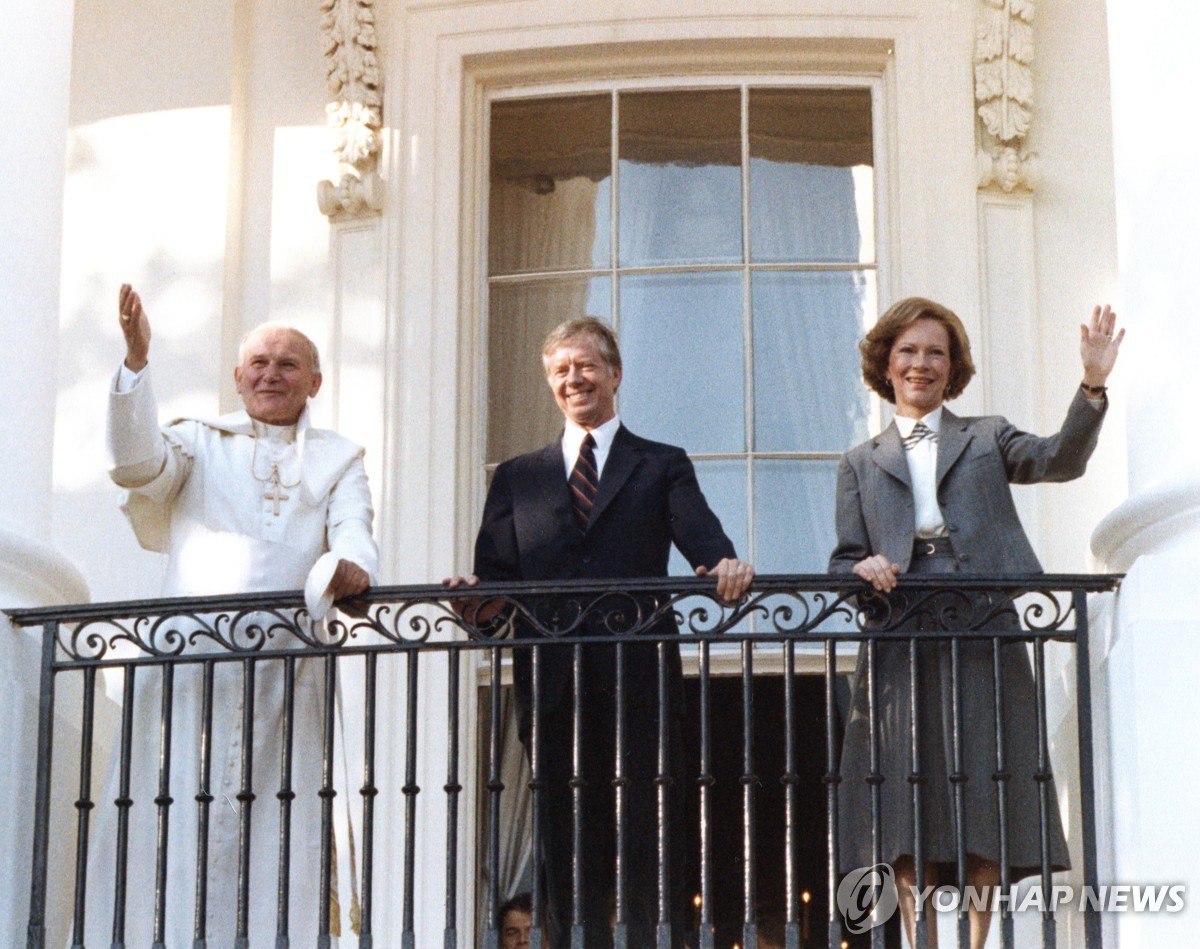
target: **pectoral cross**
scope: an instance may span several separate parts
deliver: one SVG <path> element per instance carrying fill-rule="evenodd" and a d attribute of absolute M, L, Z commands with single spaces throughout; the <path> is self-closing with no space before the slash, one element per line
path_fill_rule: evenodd
<path fill-rule="evenodd" d="M 273 501 L 273 513 L 277 518 L 280 514 L 280 505 L 281 501 L 288 500 L 290 496 L 284 493 L 282 484 L 277 465 L 273 465 L 272 469 L 270 485 L 264 494 L 264 499 Z"/>

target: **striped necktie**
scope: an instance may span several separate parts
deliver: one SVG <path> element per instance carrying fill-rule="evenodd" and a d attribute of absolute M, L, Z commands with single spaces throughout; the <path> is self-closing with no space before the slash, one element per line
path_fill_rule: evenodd
<path fill-rule="evenodd" d="M 588 433 L 582 442 L 578 456 L 569 479 L 572 495 L 572 504 L 578 528 L 581 534 L 586 532 L 597 491 L 599 478 L 594 452 L 595 440 L 592 434 Z"/>
<path fill-rule="evenodd" d="M 914 426 L 910 434 L 906 437 L 902 439 L 905 450 L 911 450 L 924 439 L 929 438 L 933 444 L 937 443 L 937 434 L 922 421 L 918 421 Z"/>

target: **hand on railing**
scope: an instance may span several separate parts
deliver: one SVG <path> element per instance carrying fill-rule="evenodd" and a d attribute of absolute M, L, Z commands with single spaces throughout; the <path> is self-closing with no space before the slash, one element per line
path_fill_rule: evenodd
<path fill-rule="evenodd" d="M 448 600 L 448 605 L 458 617 L 478 628 L 486 628 L 492 625 L 498 614 L 503 610 L 505 603 L 503 599 L 497 598 L 482 600 L 477 597 L 459 597 Z M 454 590 L 462 586 L 473 587 L 479 583 L 479 578 L 472 574 L 465 577 L 455 576 L 443 579 L 442 583 L 447 589 Z"/>
<path fill-rule="evenodd" d="M 722 558 L 712 570 L 702 565 L 696 568 L 695 573 L 699 576 L 712 576 L 717 578 L 717 595 L 726 605 L 735 605 L 742 600 L 755 576 L 755 570 L 752 565 L 734 558 Z"/>

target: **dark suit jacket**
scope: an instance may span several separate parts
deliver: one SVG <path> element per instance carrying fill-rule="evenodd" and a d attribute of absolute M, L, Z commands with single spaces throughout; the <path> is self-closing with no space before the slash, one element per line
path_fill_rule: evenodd
<path fill-rule="evenodd" d="M 1008 484 L 1069 481 L 1082 475 L 1095 446 L 1108 402 L 1097 410 L 1079 390 L 1072 401 L 1060 432 L 1045 438 L 1020 431 L 999 416 L 960 418 L 943 408 L 937 455 L 937 498 L 962 572 L 993 575 L 1039 573 L 1042 568 L 1019 521 Z M 830 558 L 829 572 L 846 574 L 863 558 L 881 553 L 907 572 L 915 538 L 914 502 L 907 463 L 895 424 L 845 454 L 838 471 L 836 513 L 837 545 Z"/>
<path fill-rule="evenodd" d="M 691 463 L 683 449 L 639 438 L 623 426 L 618 429 L 603 470 L 589 526 L 582 537 L 574 520 L 560 439 L 536 451 L 509 460 L 496 469 L 489 491 L 475 549 L 474 573 L 484 581 L 496 581 L 666 577 L 670 545 L 674 543 L 693 566 L 713 567 L 722 558 L 735 556 L 734 548 L 701 492 Z M 546 651 L 547 704 L 561 694 L 569 673 L 569 656 L 562 649 Z M 526 687 L 527 651 L 522 649 L 517 657 L 518 687 Z"/>

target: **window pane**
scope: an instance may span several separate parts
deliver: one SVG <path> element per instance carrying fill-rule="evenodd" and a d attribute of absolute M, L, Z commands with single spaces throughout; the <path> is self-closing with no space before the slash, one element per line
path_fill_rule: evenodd
<path fill-rule="evenodd" d="M 865 89 L 751 90 L 749 112 L 751 262 L 869 262 L 874 260 L 871 94 Z"/>
<path fill-rule="evenodd" d="M 748 531 L 747 480 L 747 466 L 744 460 L 699 460 L 694 463 L 700 486 L 710 507 L 719 519 L 726 534 L 733 543 L 739 556 L 744 559 L 749 557 Z M 676 548 L 672 547 L 669 569 L 670 575 L 693 576 L 694 570 Z"/>
<path fill-rule="evenodd" d="M 633 431 L 646 437 L 685 447 L 690 453 L 744 452 L 746 448 L 741 275 L 734 273 L 635 276 L 620 278 L 620 336 L 625 371 L 619 392 L 619 413 Z"/>
<path fill-rule="evenodd" d="M 749 561 L 747 464 L 745 460 L 700 460 L 695 462 L 698 481 L 710 507 L 719 519 L 739 558 Z M 721 612 L 710 598 L 703 597 L 681 599 L 675 606 L 682 618 L 681 629 L 685 632 L 696 631 L 703 632 L 711 630 L 721 619 Z M 676 548 L 672 547 L 668 574 L 680 576 L 694 576 L 694 569 Z M 748 632 L 751 628 L 751 622 L 744 620 L 730 632 Z M 694 611 L 704 610 L 707 615 L 703 618 Z"/>
<path fill-rule="evenodd" d="M 858 342 L 875 318 L 876 294 L 874 272 L 839 271 L 831 272 L 765 272 L 752 275 L 755 400 L 755 446 L 757 451 L 844 451 L 867 437 L 869 398 L 861 378 Z"/>
<path fill-rule="evenodd" d="M 824 573 L 835 542 L 834 516 L 837 461 L 758 460 L 755 464 L 755 496 L 756 572 L 761 573 Z"/>
<path fill-rule="evenodd" d="M 747 491 L 747 462 L 740 460 L 695 461 L 697 477 L 708 504 L 719 519 L 726 534 L 734 545 L 740 558 L 749 558 Z M 708 597 L 683 598 L 675 605 L 682 618 L 681 631 L 709 631 L 721 618 L 721 612 Z M 667 572 L 674 576 L 694 576 L 694 569 L 673 545 Z M 740 624 L 734 631 L 745 632 L 748 628 L 748 624 Z M 705 619 L 697 614 L 696 610 L 705 610 Z"/>
<path fill-rule="evenodd" d="M 740 93 L 736 90 L 622 94 L 619 99 L 620 212 L 619 257 L 622 266 L 712 263 L 739 263 L 742 258 L 742 207 L 741 194 Z"/>
<path fill-rule="evenodd" d="M 564 320 L 591 314 L 608 321 L 611 310 L 609 277 L 593 278 L 564 278 L 492 285 L 489 296 L 489 388 L 487 461 L 498 462 L 547 444 L 561 433 L 564 421 L 545 379 L 541 358 L 541 345 L 548 333 Z"/>
<path fill-rule="evenodd" d="M 489 200 L 489 271 L 491 275 L 608 267 L 610 259 L 611 139 L 611 97 L 606 94 L 549 99 L 498 101 L 491 108 L 491 184 Z"/>

